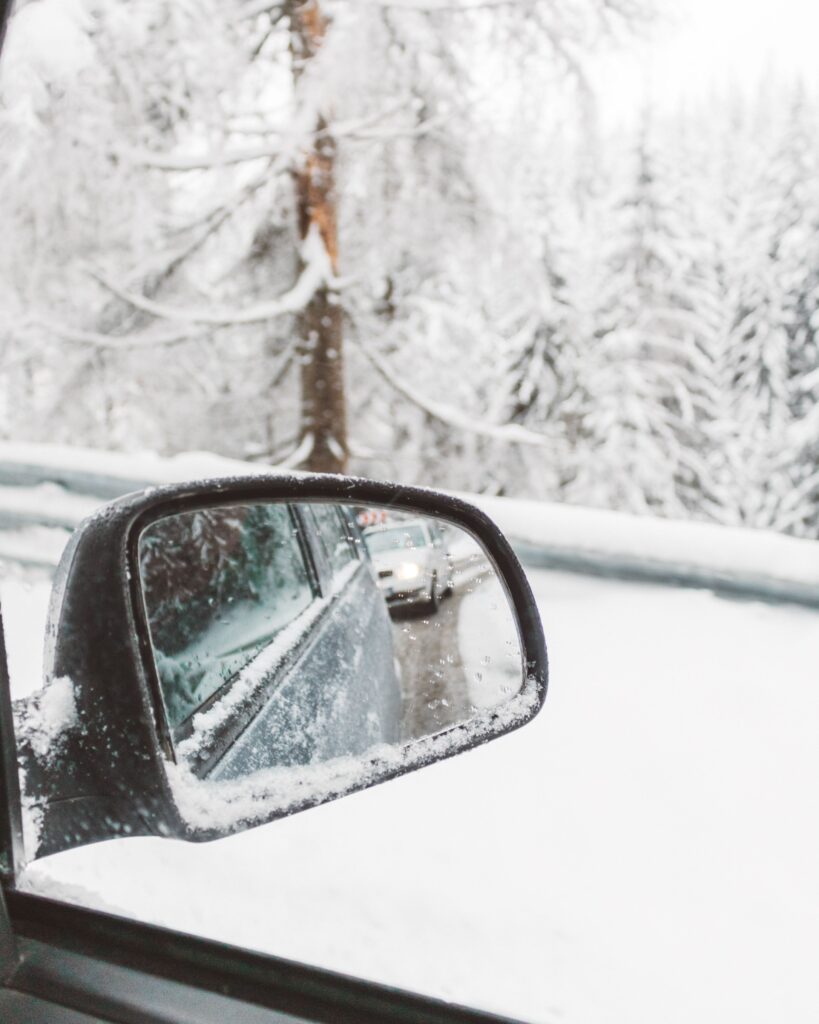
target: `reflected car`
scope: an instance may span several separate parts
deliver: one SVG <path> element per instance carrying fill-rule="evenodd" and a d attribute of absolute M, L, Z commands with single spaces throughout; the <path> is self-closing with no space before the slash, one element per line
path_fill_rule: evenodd
<path fill-rule="evenodd" d="M 271 503 L 202 510 L 164 517 L 151 524 L 140 537 L 140 568 L 147 620 L 164 710 L 174 747 L 200 778 L 229 779 L 274 766 L 305 764 L 395 741 L 400 735 L 402 700 L 392 641 L 392 627 L 355 523 L 347 510 L 340 505 Z"/>
<path fill-rule="evenodd" d="M 442 598 L 451 594 L 454 586 L 454 572 L 452 559 L 447 549 L 444 531 L 431 519 L 414 519 L 388 522 L 364 529 L 363 538 L 375 570 L 378 586 L 389 607 L 422 607 L 432 613 L 436 612 Z"/>

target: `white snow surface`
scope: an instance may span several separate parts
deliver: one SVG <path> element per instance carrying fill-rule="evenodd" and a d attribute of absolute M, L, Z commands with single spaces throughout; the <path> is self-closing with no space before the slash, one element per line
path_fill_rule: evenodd
<path fill-rule="evenodd" d="M 7 562 L 21 562 L 25 564 L 52 567 L 57 564 L 70 535 L 69 530 L 63 528 L 32 525 L 18 528 L 0 531 L 0 570 L 5 575 L 9 569 Z"/>
<path fill-rule="evenodd" d="M 35 754 L 42 758 L 49 754 L 67 730 L 78 724 L 78 716 L 75 698 L 74 684 L 69 677 L 60 677 L 50 680 L 47 686 L 42 689 L 36 716 L 32 716 L 29 723 L 28 736 Z"/>
<path fill-rule="evenodd" d="M 550 649 L 551 691 L 542 714 L 529 726 L 477 750 L 320 808 L 207 845 L 153 839 L 119 839 L 33 862 L 21 881 L 24 888 L 545 1024 L 611 1024 L 806 1021 L 819 1020 L 819 818 L 814 812 L 819 784 L 819 611 L 720 597 L 711 592 L 530 570 Z M 514 538 L 554 551 L 621 559 L 811 588 L 819 585 L 819 544 L 770 534 L 500 499 L 477 498 L 477 502 Z M 1 582 L 14 696 L 38 688 L 48 584 L 42 572 L 16 570 Z M 79 471 L 158 481 L 269 470 L 200 454 L 171 459 L 62 450 L 51 453 Z M 13 447 L 21 462 L 42 462 L 42 446 L 1 446 L 0 464 Z"/>
<path fill-rule="evenodd" d="M 323 807 L 207 845 L 146 838 L 106 842 L 34 862 L 22 878 L 24 888 L 545 1024 L 676 1024 L 806 1022 L 819 1019 L 819 868 L 819 818 L 815 813 L 819 772 L 818 612 L 804 608 L 725 599 L 711 593 L 536 570 L 530 574 L 550 644 L 551 686 L 544 711 L 530 726 L 466 754 Z"/>
<path fill-rule="evenodd" d="M 87 34 L 88 12 L 78 0 L 42 0 L 35 4 L 20 5 L 10 22 L 1 78 L 18 86 L 13 92 L 33 99 L 45 105 L 47 88 L 65 87 L 82 69 L 95 60 L 94 48 Z"/>
<path fill-rule="evenodd" d="M 50 578 L 44 572 L 20 571 L 8 575 L 8 568 L 3 566 L 4 575 L 0 579 L 0 606 L 2 613 L 12 694 L 14 699 L 28 696 L 43 686 L 43 657 L 45 630 L 51 590 Z"/>

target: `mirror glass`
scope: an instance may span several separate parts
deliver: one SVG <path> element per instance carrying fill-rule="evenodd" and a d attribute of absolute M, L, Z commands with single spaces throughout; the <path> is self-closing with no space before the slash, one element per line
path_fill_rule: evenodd
<path fill-rule="evenodd" d="M 254 780 L 284 803 L 319 799 L 321 787 L 360 787 L 363 765 L 409 763 L 414 753 L 430 757 L 416 742 L 431 738 L 440 745 L 455 725 L 463 746 L 472 722 L 483 733 L 521 692 L 525 678 L 515 616 L 486 551 L 471 535 L 447 520 L 380 507 L 314 501 L 229 505 L 165 516 L 145 528 L 139 540 L 140 582 L 162 708 L 175 762 L 170 768 L 178 791 L 200 817 L 215 806 L 194 785 L 197 781 L 218 784 L 234 805 L 255 790 L 234 785 Z"/>

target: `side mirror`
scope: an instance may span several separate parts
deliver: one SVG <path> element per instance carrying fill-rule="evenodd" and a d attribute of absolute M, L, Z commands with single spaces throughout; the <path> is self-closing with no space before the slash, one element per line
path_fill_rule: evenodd
<path fill-rule="evenodd" d="M 147 490 L 106 505 L 79 528 L 66 550 L 55 579 L 48 627 L 45 688 L 17 709 L 18 752 L 24 772 L 24 800 L 39 856 L 115 836 L 152 834 L 199 841 L 220 837 L 335 799 L 471 748 L 521 726 L 540 711 L 548 684 L 546 654 L 538 612 L 523 571 L 502 534 L 484 514 L 464 502 L 433 492 L 341 476 L 238 478 Z"/>

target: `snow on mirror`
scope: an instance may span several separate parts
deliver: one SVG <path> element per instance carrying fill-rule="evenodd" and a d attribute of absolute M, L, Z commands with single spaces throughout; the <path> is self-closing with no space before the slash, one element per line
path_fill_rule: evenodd
<path fill-rule="evenodd" d="M 159 692 L 176 763 L 169 769 L 182 810 L 197 826 L 207 826 L 214 812 L 213 792 L 223 792 L 235 816 L 253 818 L 250 806 L 265 790 L 284 803 L 313 802 L 362 785 L 361 773 L 372 760 L 408 760 L 418 741 L 447 734 L 455 725 L 486 720 L 521 693 L 524 675 L 515 619 L 502 586 L 481 546 L 465 531 L 440 519 L 390 509 L 318 502 L 223 506 L 168 516 L 147 526 L 138 541 L 141 585 Z M 218 787 L 203 793 L 202 782 Z"/>

